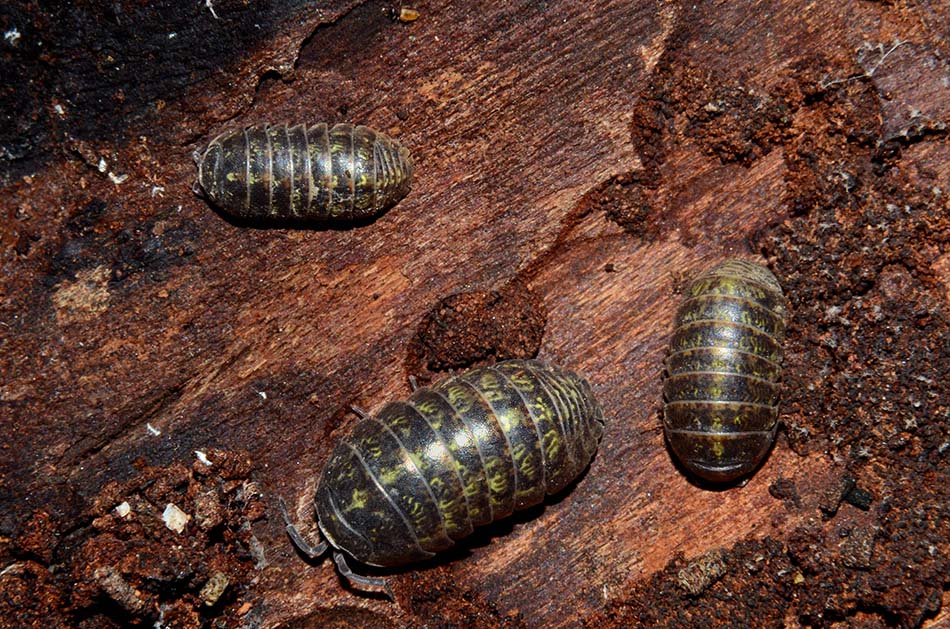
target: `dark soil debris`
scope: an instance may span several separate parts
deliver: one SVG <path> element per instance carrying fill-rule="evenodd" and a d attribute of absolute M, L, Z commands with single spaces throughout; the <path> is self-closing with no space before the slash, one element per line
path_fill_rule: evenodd
<path fill-rule="evenodd" d="M 663 69 L 653 75 L 650 88 L 635 108 L 631 134 L 644 168 L 645 180 L 657 188 L 662 180 L 662 165 L 672 142 L 678 141 L 681 136 L 696 141 L 705 153 L 716 156 L 722 163 L 737 163 L 747 166 L 768 153 L 792 133 L 793 116 L 800 104 L 801 95 L 794 87 L 794 82 L 771 92 L 741 83 L 724 83 L 715 73 L 669 54 L 660 63 Z"/>
<path fill-rule="evenodd" d="M 788 505 L 796 508 L 801 506 L 801 499 L 795 483 L 789 479 L 780 477 L 773 482 L 769 487 L 769 491 L 770 495 L 777 499 L 782 500 Z"/>
<path fill-rule="evenodd" d="M 439 371 L 466 367 L 493 359 L 530 358 L 537 354 L 546 322 L 546 312 L 540 297 L 524 284 L 516 279 L 498 290 L 458 293 L 442 299 L 424 319 L 408 354 L 407 370 L 410 375 L 421 376 L 427 371 Z"/>
<path fill-rule="evenodd" d="M 761 541 L 740 543 L 728 552 L 728 564 L 714 563 L 715 569 L 707 579 L 683 579 L 698 574 L 697 563 L 688 561 L 679 553 L 664 570 L 637 584 L 624 600 L 611 603 L 602 615 L 595 616 L 586 623 L 587 627 L 610 626 L 718 627 L 767 626 L 783 619 L 788 603 L 799 588 L 802 576 L 782 550 L 782 544 L 776 540 L 766 539 Z M 710 577 L 717 574 L 717 580 Z"/>
<path fill-rule="evenodd" d="M 59 626 L 150 626 L 160 620 L 164 626 L 199 627 L 213 621 L 235 627 L 241 620 L 238 610 L 256 602 L 245 598 L 248 582 L 261 560 L 249 524 L 264 517 L 264 505 L 255 483 L 249 479 L 252 465 L 247 455 L 212 449 L 190 467 L 180 463 L 158 468 L 140 463 L 138 476 L 126 483 L 109 482 L 96 497 L 90 500 L 79 528 L 46 535 L 54 520 L 44 512 L 36 512 L 10 550 L 15 562 L 0 579 L 0 618 L 20 618 L 24 626 L 49 626 L 50 621 Z M 19 558 L 40 555 L 41 562 Z M 46 540 L 46 548 L 38 548 L 37 541 Z"/>
<path fill-rule="evenodd" d="M 615 223 L 630 234 L 652 240 L 658 236 L 662 230 L 663 224 L 654 208 L 654 203 L 651 198 L 652 192 L 642 181 L 638 173 L 627 173 L 611 177 L 585 194 L 578 204 L 578 212 L 586 213 L 590 211 L 604 211 L 608 219 Z"/>
<path fill-rule="evenodd" d="M 781 140 L 790 127 L 796 103 L 784 100 L 780 92 L 774 96 L 742 84 L 720 85 L 708 72 L 688 75 L 686 86 L 681 87 L 691 95 L 685 113 L 687 123 L 684 133 L 699 141 L 705 152 L 717 156 L 723 163 L 737 162 L 746 166 L 766 154 Z"/>
<path fill-rule="evenodd" d="M 62 579 L 52 573 L 49 567 L 35 561 L 25 560 L 6 565 L 0 575 L 0 625 L 7 627 L 11 626 L 28 627 L 68 627 L 70 616 L 64 611 L 64 604 L 67 594 L 63 588 Z"/>

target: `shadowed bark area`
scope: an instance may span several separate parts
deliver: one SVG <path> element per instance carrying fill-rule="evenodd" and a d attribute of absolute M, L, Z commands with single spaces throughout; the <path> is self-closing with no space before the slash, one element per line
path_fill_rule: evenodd
<path fill-rule="evenodd" d="M 933 625 L 948 623 L 950 556 L 950 151 L 949 8 L 940 2 L 550 2 L 414 4 L 419 20 L 400 23 L 397 6 L 379 2 L 259 2 L 143 3 L 122 1 L 46 7 L 15 1 L 0 10 L 0 438 L 0 617 L 11 626 L 231 625 L 236 626 L 620 626 Z M 372 409 L 409 395 L 408 376 L 437 381 L 451 369 L 534 355 L 586 375 L 606 412 L 607 428 L 594 462 L 576 483 L 544 504 L 482 529 L 450 551 L 418 566 L 361 573 L 388 576 L 397 603 L 346 588 L 328 557 L 310 566 L 291 548 L 275 504 L 283 495 L 305 534 L 316 536 L 310 503 L 319 473 L 336 440 L 357 422 L 350 405 Z M 663 357 L 686 280 L 735 255 L 767 264 L 782 283 L 789 305 L 780 438 L 750 482 L 722 489 L 693 484 L 669 457 L 660 428 Z M 366 123 L 410 148 L 415 166 L 413 189 L 402 202 L 374 221 L 301 229 L 258 229 L 233 224 L 193 194 L 193 152 L 229 126 L 320 121 Z"/>

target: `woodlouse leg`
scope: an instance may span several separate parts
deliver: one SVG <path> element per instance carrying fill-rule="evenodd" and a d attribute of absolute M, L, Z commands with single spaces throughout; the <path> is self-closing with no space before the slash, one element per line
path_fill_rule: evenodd
<path fill-rule="evenodd" d="M 415 376 L 411 375 L 408 378 L 412 391 L 415 392 L 419 388 L 417 380 Z"/>
<path fill-rule="evenodd" d="M 351 405 L 351 410 L 355 413 L 362 419 L 366 419 L 371 416 L 366 410 L 359 406 Z"/>
<path fill-rule="evenodd" d="M 349 581 L 357 584 L 365 588 L 375 591 L 384 591 L 390 599 L 395 601 L 395 597 L 385 578 L 381 577 L 371 577 L 355 574 L 348 566 L 343 555 L 338 552 L 333 552 L 334 560 L 340 573 Z"/>
<path fill-rule="evenodd" d="M 285 523 L 285 529 L 294 544 L 297 548 L 311 559 L 317 559 L 327 550 L 329 546 L 327 542 L 323 541 L 315 546 L 311 546 L 303 537 L 297 529 L 291 522 L 285 503 L 282 497 L 278 497 L 279 507 Z"/>

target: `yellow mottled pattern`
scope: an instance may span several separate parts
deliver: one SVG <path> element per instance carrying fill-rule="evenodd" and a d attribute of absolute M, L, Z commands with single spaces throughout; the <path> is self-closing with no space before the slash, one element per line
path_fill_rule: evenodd
<path fill-rule="evenodd" d="M 447 386 L 447 396 L 450 402 L 461 415 L 471 412 L 475 401 L 469 396 L 468 392 L 464 387 L 455 385 Z"/>
<path fill-rule="evenodd" d="M 382 468 L 380 472 L 376 475 L 379 481 L 383 486 L 390 486 L 396 484 L 401 476 L 404 474 L 404 470 L 400 467 L 390 467 L 386 468 Z"/>
<path fill-rule="evenodd" d="M 451 377 L 431 389 L 419 389 L 404 403 L 391 403 L 355 426 L 343 450 L 334 450 L 318 488 L 318 510 L 321 526 L 331 543 L 342 542 L 355 558 L 376 565 L 397 565 L 439 551 L 470 532 L 474 522 L 482 524 L 543 500 L 544 494 L 565 487 L 588 462 L 603 429 L 603 416 L 586 382 L 531 361 L 510 361 Z"/>
<path fill-rule="evenodd" d="M 479 478 L 470 473 L 468 469 L 460 464 L 459 464 L 458 469 L 463 478 L 464 492 L 466 496 L 476 496 L 480 491 L 480 487 L 481 483 Z"/>
<path fill-rule="evenodd" d="M 550 430 L 543 435 L 543 445 L 546 458 L 553 459 L 557 457 L 561 450 L 561 442 L 559 433 L 555 430 Z"/>
<path fill-rule="evenodd" d="M 786 303 L 777 280 L 765 267 L 741 260 L 730 260 L 700 275 L 687 289 L 688 296 L 676 316 L 676 328 L 671 338 L 664 389 L 664 423 L 670 445 L 677 456 L 690 471 L 709 480 L 731 480 L 753 470 L 764 455 L 773 436 L 777 415 L 778 381 L 781 373 L 782 343 L 785 327 Z"/>
<path fill-rule="evenodd" d="M 369 491 L 367 490 L 354 489 L 349 502 L 340 510 L 344 512 L 349 512 L 358 509 L 362 509 L 366 507 Z"/>
<path fill-rule="evenodd" d="M 363 443 L 363 447 L 364 451 L 371 457 L 376 458 L 380 458 L 382 454 L 382 450 L 377 440 L 371 439 L 366 439 Z"/>

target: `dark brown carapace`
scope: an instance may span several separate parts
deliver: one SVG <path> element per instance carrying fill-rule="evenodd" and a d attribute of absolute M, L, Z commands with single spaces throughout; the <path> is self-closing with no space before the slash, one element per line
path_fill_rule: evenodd
<path fill-rule="evenodd" d="M 198 184 L 208 200 L 227 213 L 243 219 L 318 221 L 369 217 L 381 213 L 401 200 L 410 190 L 413 167 L 408 150 L 392 139 L 366 126 L 317 124 L 311 125 L 262 125 L 226 132 L 216 137 L 203 152 L 195 155 L 198 168 Z"/>
<path fill-rule="evenodd" d="M 713 482 L 725 482 L 737 479 L 755 470 L 773 443 L 778 425 L 778 405 L 786 315 L 786 301 L 776 277 L 767 268 L 742 260 L 728 260 L 695 278 L 686 290 L 687 298 L 678 311 L 666 365 L 664 389 L 664 428 L 670 447 L 686 469 L 697 476 Z"/>
<path fill-rule="evenodd" d="M 471 534 L 475 526 L 488 524 L 536 504 L 567 486 L 587 467 L 597 448 L 604 429 L 604 417 L 587 381 L 575 374 L 529 360 L 511 360 L 454 375 L 430 388 L 417 388 L 406 401 L 386 403 L 376 414 L 368 414 L 338 443 L 323 470 L 314 501 L 319 527 L 326 541 L 311 549 L 290 524 L 287 529 L 298 546 L 314 558 L 332 546 L 371 566 L 394 566 L 425 559 Z M 385 585 L 381 580 L 352 574 L 338 552 L 335 557 L 342 573 L 358 583 L 373 586 Z"/>

